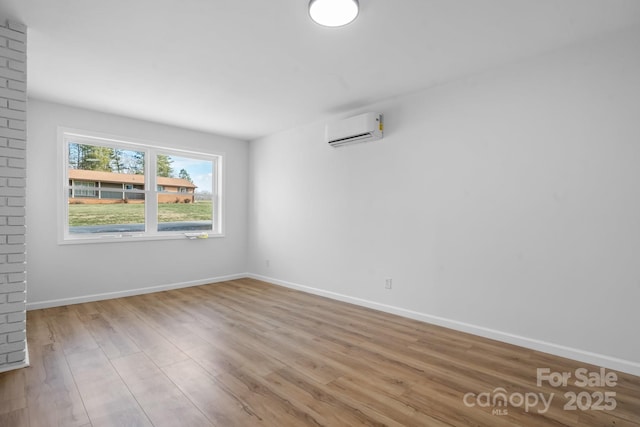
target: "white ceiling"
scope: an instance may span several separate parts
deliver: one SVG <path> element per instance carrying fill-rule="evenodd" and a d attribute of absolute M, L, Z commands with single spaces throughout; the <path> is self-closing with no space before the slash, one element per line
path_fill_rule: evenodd
<path fill-rule="evenodd" d="M 325 28 L 313 23 L 307 15 L 308 0 L 0 0 L 0 14 L 28 25 L 28 84 L 30 96 L 92 109 L 248 139 L 330 117 L 382 99 L 413 91 L 640 23 L 640 0 L 360 0 L 361 11 L 357 21 L 343 28 Z"/>

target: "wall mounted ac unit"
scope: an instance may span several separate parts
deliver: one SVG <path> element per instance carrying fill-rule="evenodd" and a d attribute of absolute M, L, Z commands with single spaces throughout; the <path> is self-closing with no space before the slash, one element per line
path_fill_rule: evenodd
<path fill-rule="evenodd" d="M 343 146 L 356 143 L 378 140 L 383 137 L 383 127 L 382 114 L 378 113 L 366 113 L 357 116 L 331 123 L 326 125 L 326 140 L 330 146 L 335 147 Z"/>

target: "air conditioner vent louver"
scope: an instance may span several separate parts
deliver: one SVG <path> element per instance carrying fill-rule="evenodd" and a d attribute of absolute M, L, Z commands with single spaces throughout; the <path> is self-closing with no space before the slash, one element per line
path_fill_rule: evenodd
<path fill-rule="evenodd" d="M 382 115 L 378 113 L 366 113 L 361 115 L 342 120 L 334 123 L 327 124 L 326 129 L 326 140 L 329 145 L 335 147 L 343 146 L 359 142 L 366 142 L 381 139 L 383 135 L 383 130 Z"/>
<path fill-rule="evenodd" d="M 367 133 L 357 134 L 359 135 L 354 135 L 350 137 L 347 137 L 330 141 L 333 143 L 338 143 L 346 141 L 372 137 L 372 134 L 368 132 Z"/>

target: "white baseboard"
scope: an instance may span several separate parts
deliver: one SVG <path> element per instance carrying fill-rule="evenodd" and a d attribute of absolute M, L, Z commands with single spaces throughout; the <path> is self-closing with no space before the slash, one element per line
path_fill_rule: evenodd
<path fill-rule="evenodd" d="M 354 297 L 251 273 L 236 274 L 192 281 L 106 293 L 88 295 L 77 297 L 27 303 L 27 310 L 32 310 L 131 296 L 233 280 L 249 277 L 273 284 L 377 310 L 425 322 L 519 346 L 627 373 L 640 377 L 640 363 L 530 338 L 454 320 Z M 15 369 L 24 366 L 21 365 L 7 369 Z"/>
<path fill-rule="evenodd" d="M 246 273 L 229 275 L 186 282 L 177 283 L 120 291 L 96 294 L 67 298 L 35 302 L 27 302 L 26 306 L 27 310 L 31 310 L 55 307 L 67 305 L 111 299 L 131 296 L 176 289 L 234 280 L 249 277 Z"/>
<path fill-rule="evenodd" d="M 424 313 L 418 312 L 337 293 L 323 290 L 256 274 L 248 274 L 248 277 L 281 286 L 358 305 L 440 326 L 535 350 L 574 360 L 623 372 L 633 375 L 640 376 L 640 363 L 552 343 L 513 334 Z"/>

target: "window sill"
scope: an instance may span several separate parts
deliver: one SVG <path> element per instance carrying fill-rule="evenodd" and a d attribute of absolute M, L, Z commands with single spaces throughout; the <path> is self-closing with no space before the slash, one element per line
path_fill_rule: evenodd
<path fill-rule="evenodd" d="M 187 233 L 155 234 L 122 234 L 106 235 L 87 237 L 69 237 L 62 239 L 57 243 L 60 245 L 90 244 L 115 243 L 150 241 L 179 240 L 205 240 L 213 238 L 222 238 L 226 236 L 222 233 L 206 232 L 206 237 L 202 236 L 194 237 L 193 233 Z"/>

